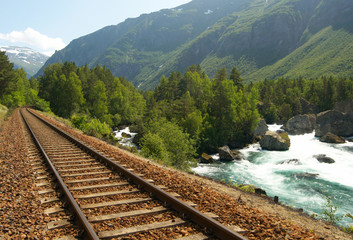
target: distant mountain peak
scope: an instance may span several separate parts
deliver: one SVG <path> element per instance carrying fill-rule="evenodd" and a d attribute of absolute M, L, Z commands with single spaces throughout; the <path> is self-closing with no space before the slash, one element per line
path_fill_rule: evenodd
<path fill-rule="evenodd" d="M 49 56 L 45 55 L 27 47 L 11 46 L 0 46 L 0 51 L 5 51 L 7 56 L 9 57 L 9 61 L 13 63 L 14 63 L 15 68 L 23 68 L 29 77 L 35 75 L 38 71 L 45 63 L 48 60 Z"/>

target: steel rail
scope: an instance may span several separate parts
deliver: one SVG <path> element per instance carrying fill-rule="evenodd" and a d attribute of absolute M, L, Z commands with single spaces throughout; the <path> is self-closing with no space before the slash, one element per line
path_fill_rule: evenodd
<path fill-rule="evenodd" d="M 131 172 L 122 166 L 115 162 L 109 159 L 63 131 L 31 111 L 26 109 L 31 113 L 46 124 L 58 132 L 66 138 L 93 156 L 100 160 L 105 164 L 123 175 L 145 190 L 147 192 L 152 193 L 154 197 L 161 201 L 165 203 L 171 208 L 186 215 L 190 219 L 198 225 L 204 227 L 211 233 L 217 237 L 221 239 L 228 240 L 234 239 L 235 240 L 246 240 L 247 238 L 235 232 L 216 221 L 200 212 L 194 208 L 177 199 L 161 189 L 146 181 L 142 178 Z"/>
<path fill-rule="evenodd" d="M 76 217 L 79 223 L 85 231 L 85 235 L 86 239 L 95 240 L 99 240 L 99 238 L 89 222 L 81 210 L 79 206 L 72 195 L 61 177 L 43 148 L 32 129 L 25 118 L 22 113 L 22 111 L 20 111 L 21 115 L 29 130 L 33 138 L 41 153 L 48 165 L 50 169 L 53 173 L 55 177 L 59 184 L 59 186 L 63 194 L 66 198 L 68 202 L 70 207 L 73 209 L 75 217 Z"/>

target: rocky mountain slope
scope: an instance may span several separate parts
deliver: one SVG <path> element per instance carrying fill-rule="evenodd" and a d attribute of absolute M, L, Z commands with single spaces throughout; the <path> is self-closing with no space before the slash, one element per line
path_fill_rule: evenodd
<path fill-rule="evenodd" d="M 5 51 L 7 56 L 9 57 L 10 62 L 14 63 L 15 68 L 23 68 L 27 74 L 28 76 L 32 76 L 36 74 L 41 67 L 45 64 L 49 57 L 45 55 L 35 51 L 29 48 L 24 47 L 6 46 L 2 46 L 4 47 L 0 47 L 0 51 Z"/>
<path fill-rule="evenodd" d="M 221 67 L 231 68 L 236 65 L 247 81 L 255 81 L 282 76 L 287 77 L 317 77 L 323 75 L 350 76 L 353 72 L 352 63 L 353 49 L 351 44 L 353 39 L 353 0 L 238 0 L 194 0 L 189 3 L 173 9 L 167 9 L 157 12 L 143 15 L 134 19 L 128 19 L 124 22 L 114 26 L 109 26 L 91 34 L 72 41 L 65 49 L 57 52 L 46 62 L 45 66 L 56 62 L 73 61 L 79 66 L 86 64 L 90 66 L 105 65 L 117 76 L 124 76 L 136 86 L 142 89 L 150 89 L 157 85 L 162 74 L 168 75 L 173 71 L 185 71 L 187 67 L 193 64 L 201 64 L 202 68 L 211 78 Z"/>

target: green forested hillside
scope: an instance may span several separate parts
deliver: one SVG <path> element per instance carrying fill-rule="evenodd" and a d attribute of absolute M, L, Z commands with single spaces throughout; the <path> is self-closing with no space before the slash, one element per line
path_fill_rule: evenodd
<path fill-rule="evenodd" d="M 278 76 L 293 77 L 301 76 L 316 77 L 324 74 L 336 76 L 347 76 L 353 73 L 351 56 L 352 50 L 351 44 L 353 36 L 353 1 L 349 0 L 223 0 L 216 1 L 208 0 L 195 0 L 189 3 L 173 9 L 167 9 L 128 20 L 115 26 L 110 26 L 91 34 L 72 41 L 65 49 L 57 52 L 47 61 L 46 66 L 52 63 L 68 61 L 74 62 L 79 66 L 86 64 L 90 67 L 94 67 L 98 64 L 109 68 L 115 76 L 124 76 L 136 86 L 142 89 L 151 89 L 156 87 L 162 76 L 168 75 L 173 71 L 185 71 L 191 64 L 200 64 L 206 73 L 210 76 L 214 76 L 218 69 L 225 67 L 229 69 L 235 66 L 241 71 L 246 81 L 253 82 Z"/>
<path fill-rule="evenodd" d="M 263 68 L 253 73 L 248 75 L 248 79 L 257 79 L 263 76 L 272 79 L 282 76 L 285 77 L 299 77 L 316 78 L 322 75 L 330 76 L 337 75 L 344 77 L 348 77 L 352 76 L 353 70 L 353 44 L 353 34 L 352 34 L 344 29 L 334 30 L 331 26 L 322 30 L 313 36 L 310 40 L 287 56 L 274 64 Z"/>

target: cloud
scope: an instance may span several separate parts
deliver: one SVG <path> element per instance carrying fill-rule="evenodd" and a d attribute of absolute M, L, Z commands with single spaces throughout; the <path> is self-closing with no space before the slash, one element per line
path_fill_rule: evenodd
<path fill-rule="evenodd" d="M 42 52 L 48 55 L 54 53 L 55 50 L 60 50 L 66 46 L 66 45 L 61 38 L 51 38 L 33 29 L 28 27 L 25 31 L 22 32 L 18 31 L 12 31 L 11 33 L 5 34 L 0 33 L 0 39 L 3 40 L 13 43 L 24 43 L 29 45 L 38 49 Z"/>

